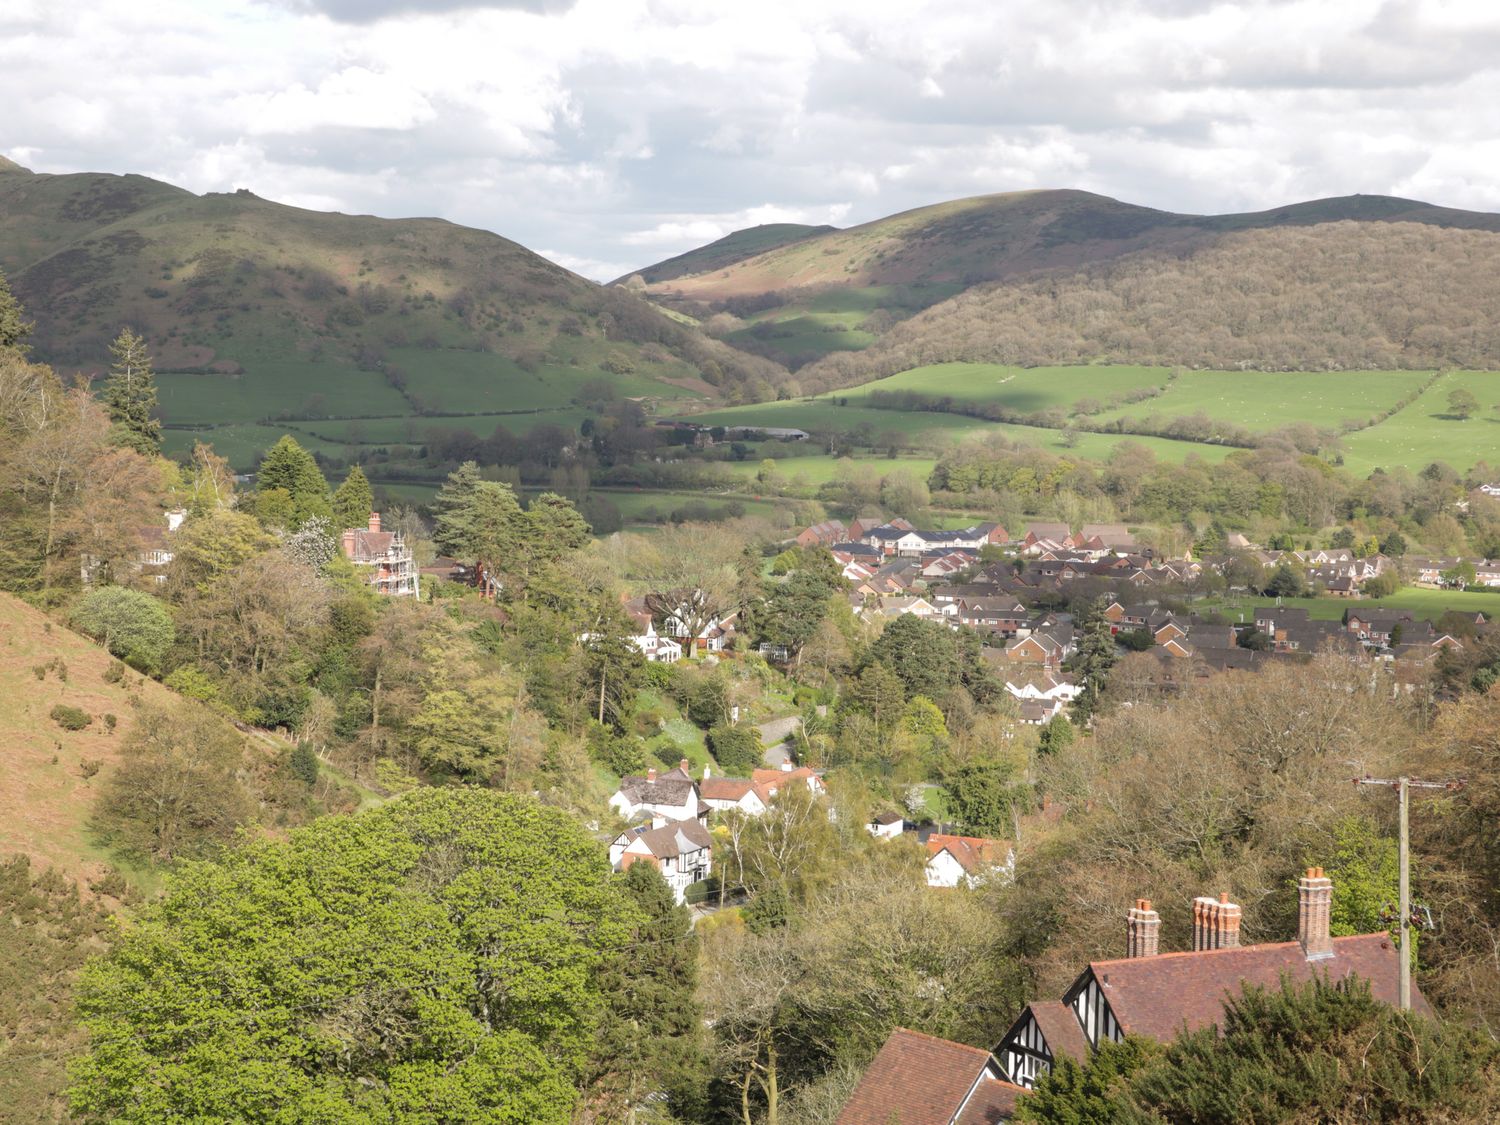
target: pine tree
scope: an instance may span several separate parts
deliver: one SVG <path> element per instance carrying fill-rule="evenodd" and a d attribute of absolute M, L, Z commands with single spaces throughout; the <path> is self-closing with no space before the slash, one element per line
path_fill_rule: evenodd
<path fill-rule="evenodd" d="M 665 1093 L 675 1120 L 696 1119 L 693 1105 L 705 1084 L 701 1017 L 696 998 L 697 974 L 697 946 L 686 907 L 677 904 L 672 891 L 656 867 L 643 863 L 632 865 L 620 881 L 626 897 L 637 905 L 639 918 L 631 948 L 611 966 L 606 987 L 609 1010 L 598 1035 L 597 1084 L 623 1118 L 650 1096 Z"/>
<path fill-rule="evenodd" d="M 327 482 L 312 455 L 288 435 L 282 437 L 261 462 L 257 476 L 258 510 L 264 520 L 269 512 L 274 512 L 293 529 L 314 516 L 331 516 Z"/>
<path fill-rule="evenodd" d="M 1080 636 L 1077 655 L 1074 660 L 1074 669 L 1083 679 L 1083 689 L 1074 703 L 1072 713 L 1075 721 L 1086 722 L 1096 710 L 1105 681 L 1117 655 L 1115 642 L 1110 623 L 1105 614 L 1109 599 L 1099 598 L 1089 609 L 1080 622 Z"/>
<path fill-rule="evenodd" d="M 346 478 L 333 495 L 334 526 L 336 530 L 366 527 L 373 509 L 374 500 L 371 487 L 360 465 L 351 468 Z"/>
<path fill-rule="evenodd" d="M 161 422 L 152 416 L 158 400 L 152 364 L 143 339 L 127 327 L 122 330 L 110 347 L 113 360 L 111 371 L 104 384 L 102 397 L 113 425 L 112 436 L 115 443 L 147 456 L 159 456 L 161 445 Z"/>
<path fill-rule="evenodd" d="M 24 310 L 9 288 L 4 274 L 0 271 L 0 350 L 10 349 L 25 353 L 29 348 L 24 342 L 34 325 L 24 319 Z"/>
<path fill-rule="evenodd" d="M 473 461 L 465 461 L 450 475 L 434 499 L 432 507 L 434 515 L 434 541 L 440 551 L 454 557 L 464 557 L 469 545 L 467 530 L 469 509 L 476 489 L 482 480 L 477 463 Z"/>

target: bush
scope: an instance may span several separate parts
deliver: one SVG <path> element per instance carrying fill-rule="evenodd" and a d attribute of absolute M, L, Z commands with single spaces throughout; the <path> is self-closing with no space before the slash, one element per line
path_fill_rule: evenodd
<path fill-rule="evenodd" d="M 310 788 L 317 780 L 320 769 L 320 760 L 309 742 L 299 742 L 290 754 L 289 763 L 292 774 Z"/>
<path fill-rule="evenodd" d="M 66 730 L 73 731 L 83 730 L 90 725 L 92 718 L 89 713 L 79 708 L 63 704 L 57 704 L 51 710 L 50 717 Z"/>
<path fill-rule="evenodd" d="M 762 754 L 758 734 L 753 726 L 716 726 L 708 732 L 707 740 L 709 747 L 721 767 L 729 774 L 748 778 L 752 771 L 762 765 Z"/>
<path fill-rule="evenodd" d="M 114 684 L 118 684 L 124 679 L 126 672 L 126 666 L 120 661 L 116 660 L 111 662 L 102 675 L 103 680 L 107 683 Z"/>
<path fill-rule="evenodd" d="M 116 728 L 118 720 L 116 716 L 112 713 L 107 713 L 103 715 L 103 720 L 107 731 L 112 733 Z"/>
<path fill-rule="evenodd" d="M 102 767 L 102 760 L 98 759 L 81 759 L 79 766 L 80 774 L 85 780 L 90 779 L 97 775 Z"/>
<path fill-rule="evenodd" d="M 116 586 L 93 589 L 81 599 L 74 611 L 72 619 L 75 626 L 104 643 L 110 652 L 138 670 L 148 672 L 158 668 L 175 636 L 172 619 L 167 609 L 159 600 L 141 592 Z"/>

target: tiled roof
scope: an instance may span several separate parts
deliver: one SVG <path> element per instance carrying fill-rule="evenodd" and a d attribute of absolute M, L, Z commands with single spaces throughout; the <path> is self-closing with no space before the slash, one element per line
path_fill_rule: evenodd
<path fill-rule="evenodd" d="M 966 872 L 972 872 L 985 866 L 1004 862 L 1007 845 L 1003 842 L 991 839 L 939 834 L 934 833 L 927 838 L 926 847 L 930 858 L 946 849 Z"/>
<path fill-rule="evenodd" d="M 1072 1009 L 1060 1001 L 1035 1001 L 1029 1005 L 1032 1014 L 1045 1039 L 1054 1059 L 1065 1054 L 1080 1062 L 1087 1062 L 1089 1055 L 1088 1041 Z"/>
<path fill-rule="evenodd" d="M 1309 962 L 1298 941 L 1097 962 L 1089 964 L 1122 1030 L 1168 1042 L 1185 1026 L 1191 1031 L 1220 1021 L 1226 997 L 1238 995 L 1246 983 L 1278 989 L 1283 972 L 1295 981 L 1307 981 L 1316 973 L 1326 973 L 1331 981 L 1354 975 L 1370 981 L 1373 997 L 1394 1006 L 1398 1001 L 1398 953 L 1387 933 L 1333 938 L 1334 956 Z M 1430 1005 L 1414 986 L 1412 1007 L 1423 1015 L 1432 1015 Z"/>
<path fill-rule="evenodd" d="M 685 805 L 694 792 L 692 781 L 675 778 L 661 777 L 653 782 L 638 776 L 626 776 L 620 783 L 619 791 L 635 805 L 646 804 L 673 806 Z"/>
<path fill-rule="evenodd" d="M 969 1093 L 993 1064 L 990 1052 L 900 1028 L 894 1031 L 873 1060 L 836 1121 L 842 1125 L 951 1125 Z"/>
<path fill-rule="evenodd" d="M 1014 1112 L 1018 1101 L 1026 1092 L 1023 1088 L 1001 1079 L 986 1078 L 979 1084 L 954 1125 L 997 1125 L 1010 1120 Z"/>
<path fill-rule="evenodd" d="M 738 801 L 757 787 L 754 782 L 746 779 L 723 777 L 709 777 L 701 780 L 699 787 L 700 796 L 706 800 L 719 800 Z"/>
<path fill-rule="evenodd" d="M 712 847 L 712 838 L 707 828 L 694 819 L 681 821 L 673 821 L 658 827 L 639 832 L 636 838 L 644 842 L 652 854 L 659 859 L 671 858 L 690 852 Z"/>

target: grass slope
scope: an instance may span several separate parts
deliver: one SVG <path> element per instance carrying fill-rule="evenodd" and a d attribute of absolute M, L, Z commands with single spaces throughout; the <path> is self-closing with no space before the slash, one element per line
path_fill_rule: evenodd
<path fill-rule="evenodd" d="M 37 175 L 11 165 L 0 167 L 0 264 L 36 324 L 35 356 L 57 366 L 94 372 L 107 365 L 107 345 L 125 324 L 145 335 L 161 374 L 164 419 L 172 425 L 247 424 L 279 417 L 397 416 L 567 408 L 585 382 L 604 379 L 620 393 L 681 404 L 717 396 L 701 375 L 710 368 L 722 387 L 754 380 L 764 394 L 785 372 L 706 337 L 627 291 L 600 287 L 499 236 L 434 219 L 386 219 L 315 212 L 278 204 L 247 193 L 197 195 L 141 176 Z"/>
<path fill-rule="evenodd" d="M 809 238 L 835 231 L 835 227 L 787 223 L 761 225 L 733 232 L 715 241 L 647 267 L 635 274 L 649 284 L 725 268 L 749 257 Z"/>
<path fill-rule="evenodd" d="M 120 684 L 108 684 L 102 676 L 113 659 L 95 643 L 49 620 L 44 614 L 10 595 L 0 594 L 0 761 L 0 855 L 19 853 L 29 856 L 38 870 L 50 865 L 80 881 L 99 876 L 110 861 L 85 827 L 96 793 L 117 763 L 118 747 L 135 722 L 134 697 L 150 704 L 163 704 L 174 697 L 168 689 L 131 671 Z M 65 731 L 48 716 L 58 703 L 82 708 L 95 718 L 83 731 Z M 65 682 L 54 667 L 39 680 L 32 669 L 56 660 L 67 666 Z M 99 762 L 99 771 L 91 778 L 83 777 L 82 763 Z M 119 723 L 112 734 L 105 729 L 104 714 L 115 714 Z"/>

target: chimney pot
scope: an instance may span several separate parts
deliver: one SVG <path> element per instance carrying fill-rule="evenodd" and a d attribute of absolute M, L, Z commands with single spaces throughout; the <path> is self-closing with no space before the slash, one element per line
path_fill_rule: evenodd
<path fill-rule="evenodd" d="M 681 769 L 684 773 L 688 773 L 690 764 L 688 759 L 682 757 L 679 764 Z"/>
<path fill-rule="evenodd" d="M 1223 891 L 1217 899 L 1207 896 L 1200 896 L 1194 900 L 1194 952 L 1238 947 L 1240 943 L 1241 908 L 1230 901 L 1228 893 Z"/>
<path fill-rule="evenodd" d="M 647 782 L 655 782 L 657 777 L 657 770 L 654 768 L 648 768 L 647 773 Z"/>

